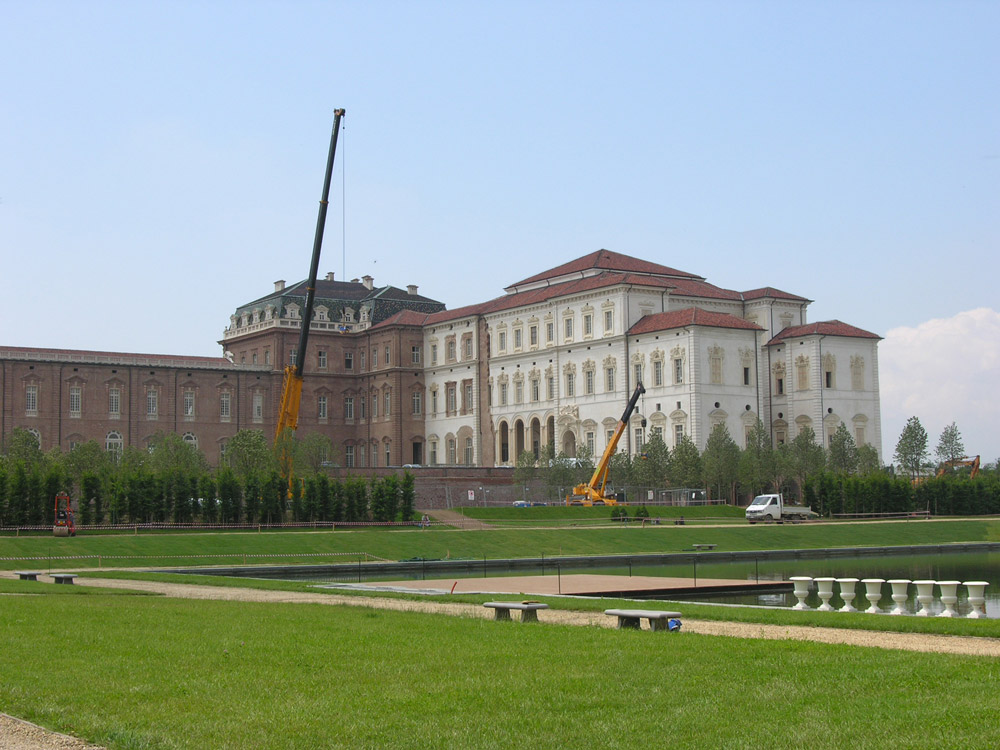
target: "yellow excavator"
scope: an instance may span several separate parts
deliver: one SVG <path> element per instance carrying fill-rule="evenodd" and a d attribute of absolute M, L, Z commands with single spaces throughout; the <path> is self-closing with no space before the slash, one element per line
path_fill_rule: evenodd
<path fill-rule="evenodd" d="M 941 466 L 936 476 L 939 478 L 945 475 L 949 469 L 962 466 L 966 466 L 971 467 L 970 479 L 974 479 L 978 475 L 980 467 L 980 455 L 972 458 L 966 457 L 944 462 Z"/>
<path fill-rule="evenodd" d="M 611 460 L 615 453 L 618 443 L 628 424 L 629 419 L 634 411 L 639 399 L 646 392 L 640 381 L 634 391 L 607 447 L 589 482 L 574 487 L 572 495 L 566 497 L 566 505 L 572 504 L 588 506 L 599 505 L 618 505 L 617 496 L 606 494 L 607 476 Z"/>
<path fill-rule="evenodd" d="M 275 444 L 278 448 L 282 470 L 289 479 L 290 490 L 292 481 L 291 456 L 288 429 L 293 433 L 297 429 L 303 381 L 303 371 L 313 309 L 320 254 L 322 245 L 333 167 L 341 120 L 345 113 L 343 108 L 334 111 L 334 119 L 323 188 L 316 228 L 309 276 L 307 284 L 307 295 L 302 317 L 301 330 L 295 363 L 285 366 L 282 393 L 275 435 Z"/>

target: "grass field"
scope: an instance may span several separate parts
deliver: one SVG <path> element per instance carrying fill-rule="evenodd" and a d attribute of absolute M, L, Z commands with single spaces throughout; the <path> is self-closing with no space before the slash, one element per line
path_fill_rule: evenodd
<path fill-rule="evenodd" d="M 529 745 L 540 747 L 910 747 L 919 745 L 993 747 L 1000 730 L 1000 716 L 983 704 L 1000 677 L 1000 661 L 792 642 L 770 642 L 543 625 L 535 627 L 481 620 L 314 605 L 250 604 L 141 597 L 65 596 L 5 597 L 0 612 L 0 710 L 116 748 L 487 748 Z"/>
<path fill-rule="evenodd" d="M 329 563 L 338 561 L 338 555 L 347 555 L 346 561 L 356 561 L 361 554 L 389 560 L 409 559 L 534 557 L 564 555 L 634 554 L 688 551 L 694 543 L 714 543 L 720 551 L 935 544 L 954 542 L 1000 541 L 1000 520 L 911 521 L 855 524 L 739 525 L 728 527 L 663 525 L 642 527 L 505 529 L 462 531 L 448 528 L 380 530 L 213 533 L 182 532 L 169 534 L 84 536 L 57 538 L 49 536 L 0 537 L 0 569 L 62 569 L 211 564 Z"/>

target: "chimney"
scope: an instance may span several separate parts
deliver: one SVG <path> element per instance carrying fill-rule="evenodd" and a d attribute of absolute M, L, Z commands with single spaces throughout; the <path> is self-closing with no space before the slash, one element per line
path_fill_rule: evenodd
<path fill-rule="evenodd" d="M 283 291 L 285 288 L 285 280 L 278 280 L 274 282 L 274 291 L 277 292 Z"/>
<path fill-rule="evenodd" d="M 328 272 L 326 275 L 326 280 L 329 281 L 334 281 L 334 272 Z"/>
<path fill-rule="evenodd" d="M 366 289 L 371 290 L 373 289 L 373 277 L 369 275 L 362 276 L 362 282 Z"/>
<path fill-rule="evenodd" d="M 415 296 L 417 295 L 418 286 L 412 284 L 407 286 L 407 294 Z"/>

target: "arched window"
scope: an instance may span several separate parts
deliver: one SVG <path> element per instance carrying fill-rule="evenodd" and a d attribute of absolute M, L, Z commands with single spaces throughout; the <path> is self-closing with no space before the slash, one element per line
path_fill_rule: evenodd
<path fill-rule="evenodd" d="M 39 430 L 32 428 L 28 428 L 27 431 L 29 434 L 33 435 L 39 448 L 41 448 L 41 436 Z"/>
<path fill-rule="evenodd" d="M 116 461 L 120 459 L 123 451 L 124 443 L 121 433 L 116 431 L 112 431 L 107 434 L 106 441 L 106 451 L 112 454 L 113 457 Z"/>
<path fill-rule="evenodd" d="M 198 439 L 194 434 L 190 432 L 183 433 L 182 439 L 186 444 L 190 445 L 195 448 L 199 447 L 198 446 Z"/>

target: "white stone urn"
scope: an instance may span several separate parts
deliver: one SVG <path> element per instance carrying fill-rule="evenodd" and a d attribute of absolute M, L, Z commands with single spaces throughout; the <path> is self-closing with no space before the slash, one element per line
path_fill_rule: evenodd
<path fill-rule="evenodd" d="M 832 577 L 818 577 L 814 579 L 817 585 L 818 593 L 821 603 L 817 610 L 820 611 L 833 611 L 834 609 L 830 604 L 830 600 L 833 596 L 833 584 L 836 579 Z"/>
<path fill-rule="evenodd" d="M 913 582 L 917 589 L 917 600 L 920 604 L 920 608 L 915 614 L 919 616 L 931 616 L 930 608 L 933 601 L 933 592 L 934 580 L 918 580 Z"/>
<path fill-rule="evenodd" d="M 879 600 L 881 599 L 881 587 L 885 580 L 880 578 L 861 579 L 866 587 L 866 592 L 865 597 L 869 602 L 870 606 L 864 612 L 871 614 L 881 614 L 882 612 L 878 607 Z"/>
<path fill-rule="evenodd" d="M 840 595 L 845 605 L 839 609 L 840 612 L 856 612 L 857 610 L 853 605 L 853 601 L 856 595 L 855 590 L 856 585 L 859 579 L 855 578 L 839 578 L 837 580 L 840 585 Z"/>
<path fill-rule="evenodd" d="M 798 604 L 794 605 L 793 609 L 798 610 L 805 610 L 809 608 L 805 601 L 809 591 L 809 584 L 813 579 L 808 576 L 793 576 L 789 579 L 794 583 L 794 594 L 798 600 Z"/>
<path fill-rule="evenodd" d="M 986 618 L 984 592 L 989 583 L 982 581 L 968 581 L 963 584 L 968 588 L 968 601 L 971 609 L 967 617 L 973 619 Z"/>
<path fill-rule="evenodd" d="M 906 614 L 905 604 L 908 598 L 908 587 L 911 581 L 908 579 L 891 579 L 887 582 L 893 587 L 891 597 L 896 606 L 889 613 L 893 615 L 901 615 Z"/>
<path fill-rule="evenodd" d="M 944 610 L 937 616 L 941 617 L 955 617 L 957 613 L 955 606 L 957 602 L 957 588 L 961 583 L 958 581 L 937 581 L 941 591 L 941 600 L 944 606 Z"/>

